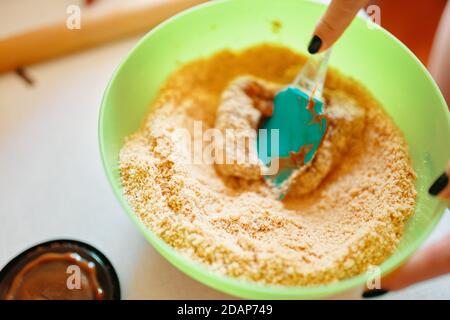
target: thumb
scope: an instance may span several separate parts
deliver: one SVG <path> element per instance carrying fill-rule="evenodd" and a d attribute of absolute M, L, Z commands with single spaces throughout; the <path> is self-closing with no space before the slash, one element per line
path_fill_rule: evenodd
<path fill-rule="evenodd" d="M 445 274 L 450 273 L 450 234 L 442 239 L 426 248 L 421 251 L 405 264 L 405 265 L 382 280 L 382 285 L 383 289 L 392 290 L 398 290 L 419 282 L 433 278 Z"/>
<path fill-rule="evenodd" d="M 342 34 L 362 7 L 366 4 L 367 0 L 332 0 L 332 1 L 325 13 L 315 28 L 313 37 L 310 42 L 308 49 L 309 53 L 313 54 L 325 50 L 334 44 L 334 43 Z"/>
<path fill-rule="evenodd" d="M 382 284 L 383 290 L 398 290 L 419 282 L 450 273 L 450 234 L 442 239 L 421 250 L 407 262 L 404 266 L 385 277 Z M 448 184 L 448 176 L 450 173 L 450 162 L 447 171 L 447 172 L 441 175 L 430 188 L 429 193 L 433 195 L 437 195 L 441 198 L 446 199 L 450 199 L 450 188 Z"/>

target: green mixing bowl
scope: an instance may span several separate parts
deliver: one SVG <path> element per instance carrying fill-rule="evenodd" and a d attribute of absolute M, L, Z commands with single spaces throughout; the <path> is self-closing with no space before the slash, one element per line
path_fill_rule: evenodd
<path fill-rule="evenodd" d="M 237 50 L 265 42 L 287 46 L 300 52 L 304 52 L 315 24 L 325 9 L 324 5 L 298 0 L 263 1 L 259 0 L 228 0 L 211 2 L 191 9 L 175 16 L 148 33 L 129 54 L 115 72 L 106 90 L 100 111 L 99 128 L 100 149 L 106 173 L 117 197 L 131 218 L 151 244 L 172 264 L 190 276 L 211 287 L 236 296 L 248 298 L 317 298 L 331 296 L 362 285 L 367 281 L 365 275 L 326 285 L 307 287 L 286 287 L 263 285 L 238 280 L 209 271 L 206 267 L 192 261 L 175 251 L 141 223 L 127 203 L 122 191 L 118 168 L 118 155 L 125 138 L 138 129 L 151 103 L 167 76 L 183 63 L 212 54 L 225 48 Z M 386 31 L 358 18 L 351 25 L 334 49 L 330 64 L 347 74 L 361 81 L 380 101 L 407 137 L 414 167 L 418 175 L 417 183 L 418 199 L 416 210 L 407 227 L 402 241 L 395 253 L 380 266 L 383 274 L 391 271 L 403 263 L 425 240 L 441 217 L 446 204 L 428 195 L 427 188 L 444 169 L 450 157 L 450 118 L 444 99 L 426 69 L 406 47 Z M 282 27 L 278 30 L 273 30 L 274 21 L 281 21 Z"/>

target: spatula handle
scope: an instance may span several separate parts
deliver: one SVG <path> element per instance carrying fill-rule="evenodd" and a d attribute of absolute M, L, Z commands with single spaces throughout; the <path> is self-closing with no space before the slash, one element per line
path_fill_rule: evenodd
<path fill-rule="evenodd" d="M 312 94 L 316 97 L 321 98 L 326 74 L 328 67 L 328 63 L 331 53 L 331 48 L 324 52 L 311 56 L 301 70 L 292 84 Z"/>

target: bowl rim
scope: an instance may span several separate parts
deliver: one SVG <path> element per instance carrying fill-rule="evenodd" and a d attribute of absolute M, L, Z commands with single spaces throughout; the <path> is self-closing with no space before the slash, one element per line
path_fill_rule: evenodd
<path fill-rule="evenodd" d="M 263 284 L 234 278 L 211 270 L 206 266 L 184 255 L 169 245 L 144 224 L 134 212 L 123 195 L 121 186 L 117 184 L 112 170 L 110 170 L 106 162 L 106 149 L 104 133 L 105 122 L 104 117 L 107 102 L 112 86 L 125 64 L 139 47 L 161 29 L 175 22 L 179 19 L 196 11 L 215 6 L 220 6 L 235 0 L 217 0 L 194 6 L 175 15 L 164 21 L 145 34 L 121 61 L 114 71 L 103 94 L 98 121 L 98 138 L 101 160 L 104 169 L 108 180 L 119 203 L 144 236 L 161 255 L 179 270 L 207 286 L 228 294 L 242 298 L 301 299 L 314 299 L 332 296 L 358 287 L 365 284 L 367 277 L 364 273 L 356 276 L 331 283 L 311 286 L 296 286 L 288 287 L 270 284 Z M 408 244 L 404 250 L 396 255 L 396 259 L 388 259 L 378 266 L 382 275 L 388 274 L 404 263 L 406 259 L 416 252 L 430 234 L 441 218 L 448 204 L 442 201 L 437 204 L 436 214 L 421 234 Z M 433 90 L 438 96 L 441 102 L 439 107 L 443 113 L 447 114 L 447 122 L 450 128 L 450 115 L 447 110 L 445 100 L 436 83 L 420 60 L 413 54 L 411 50 L 387 30 L 377 25 L 376 28 L 396 46 L 405 52 L 419 67 L 427 80 L 431 82 Z M 353 23 L 374 23 L 357 16 Z M 325 7 L 322 3 L 306 0 L 311 5 Z M 243 1 L 255 1 L 253 0 L 239 0 Z"/>

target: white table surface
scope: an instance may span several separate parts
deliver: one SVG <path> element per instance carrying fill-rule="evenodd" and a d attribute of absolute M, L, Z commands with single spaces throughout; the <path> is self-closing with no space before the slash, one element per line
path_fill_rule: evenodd
<path fill-rule="evenodd" d="M 0 75 L 0 268 L 21 251 L 39 242 L 60 238 L 72 238 L 90 243 L 102 251 L 111 260 L 120 278 L 123 299 L 207 299 L 230 298 L 191 279 L 173 267 L 152 248 L 134 226 L 117 202 L 107 181 L 101 164 L 97 139 L 97 125 L 99 106 L 104 89 L 114 69 L 140 37 L 136 37 L 28 68 L 29 75 L 37 82 L 31 87 L 13 73 Z M 34 10 L 36 2 L 32 0 L 2 1 L 0 5 L 0 37 L 7 35 L 64 15 L 66 6 L 80 1 L 41 0 L 38 11 Z M 384 296 L 396 299 L 421 298 L 429 299 L 450 298 L 450 275 Z M 436 239 L 450 232 L 450 216 L 446 214 L 429 241 Z"/>

